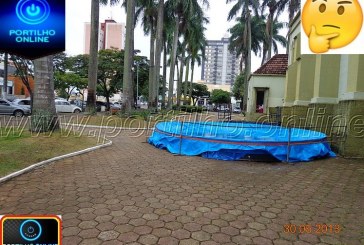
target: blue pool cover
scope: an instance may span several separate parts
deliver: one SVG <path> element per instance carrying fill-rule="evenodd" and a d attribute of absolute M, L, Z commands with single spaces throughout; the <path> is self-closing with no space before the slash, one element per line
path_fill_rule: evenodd
<path fill-rule="evenodd" d="M 324 133 L 309 130 L 294 128 L 287 128 L 274 125 L 237 122 L 174 122 L 160 122 L 156 125 L 153 133 L 149 139 L 149 143 L 161 149 L 167 149 L 170 153 L 191 156 L 201 155 L 202 157 L 223 160 L 238 160 L 244 158 L 249 155 L 261 155 L 268 154 L 280 161 L 289 162 L 310 161 L 318 158 L 327 157 L 334 157 L 335 155 L 331 150 Z"/>

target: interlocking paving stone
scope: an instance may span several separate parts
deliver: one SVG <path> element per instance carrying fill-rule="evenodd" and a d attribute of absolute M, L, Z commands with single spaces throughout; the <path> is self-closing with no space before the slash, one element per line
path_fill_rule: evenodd
<path fill-rule="evenodd" d="M 308 163 L 287 164 L 283 163 L 228 162 L 194 157 L 175 156 L 145 143 L 145 137 L 132 137 L 132 132 L 125 131 L 112 138 L 114 144 L 110 147 L 59 161 L 0 184 L 0 214 L 61 214 L 63 219 L 63 245 L 94 244 L 189 244 L 213 245 L 218 244 L 272 244 L 276 245 L 337 244 L 361 245 L 364 241 L 364 170 L 362 160 L 326 159 Z M 341 229 L 338 233 L 317 234 L 313 232 L 300 233 L 298 229 L 295 233 L 285 232 L 284 225 L 292 224 L 298 226 L 307 224 L 313 227 L 317 224 L 340 225 Z"/>

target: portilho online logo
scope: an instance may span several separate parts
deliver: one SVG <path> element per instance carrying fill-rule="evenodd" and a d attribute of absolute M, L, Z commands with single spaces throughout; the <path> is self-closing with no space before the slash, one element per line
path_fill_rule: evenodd
<path fill-rule="evenodd" d="M 24 23 L 31 25 L 36 25 L 42 23 L 49 17 L 50 11 L 50 7 L 47 1 L 45 0 L 21 0 L 17 3 L 16 8 L 16 14 L 19 19 L 20 20 Z"/>

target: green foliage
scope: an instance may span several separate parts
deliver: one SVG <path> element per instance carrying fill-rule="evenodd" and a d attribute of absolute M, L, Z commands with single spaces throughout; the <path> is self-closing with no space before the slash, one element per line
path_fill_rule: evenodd
<path fill-rule="evenodd" d="M 196 102 L 199 97 L 208 96 L 210 96 L 210 92 L 208 90 L 207 86 L 203 84 L 196 83 L 192 83 L 192 94 L 193 104 L 195 105 Z M 184 96 L 188 96 L 190 93 L 190 84 L 187 84 L 187 92 L 186 94 L 185 87 L 185 82 L 183 82 L 181 86 L 182 86 L 182 94 L 184 94 Z"/>
<path fill-rule="evenodd" d="M 124 61 L 124 50 L 118 51 L 120 50 L 107 49 L 109 50 L 100 50 L 98 56 L 98 74 L 97 89 L 96 91 L 97 95 L 103 96 L 107 98 L 111 97 L 115 93 L 122 91 L 123 83 Z M 133 75 L 134 82 L 133 84 L 135 97 L 136 96 L 137 76 L 136 72 L 138 71 L 138 84 L 139 94 L 146 98 L 148 97 L 149 62 L 146 56 L 134 56 L 134 63 L 138 65 L 138 70 L 136 65 L 133 66 L 134 77 Z M 73 73 L 87 79 L 88 75 L 89 55 L 84 54 L 70 57 L 66 57 L 64 66 Z"/>
<path fill-rule="evenodd" d="M 232 89 L 233 97 L 234 95 L 235 99 L 240 100 L 243 98 L 244 92 L 244 84 L 245 74 L 242 73 L 237 76 Z"/>
<path fill-rule="evenodd" d="M 67 58 L 65 61 L 65 65 L 67 69 L 80 76 L 86 78 L 88 77 L 89 56 L 90 55 L 84 54 L 80 54 L 80 55 L 68 57 Z"/>
<path fill-rule="evenodd" d="M 219 104 L 231 103 L 231 100 L 230 93 L 226 91 L 220 89 L 216 89 L 212 91 L 211 96 L 210 98 L 212 103 Z"/>
<path fill-rule="evenodd" d="M 55 90 L 57 90 L 58 94 L 60 97 L 69 98 L 73 90 L 77 88 L 77 89 L 82 90 L 86 88 L 87 88 L 87 78 L 84 78 L 77 74 L 73 73 L 62 73 L 58 71 L 59 72 L 55 72 L 54 76 Z"/>
<path fill-rule="evenodd" d="M 97 95 L 105 96 L 107 100 L 115 93 L 121 90 L 122 86 L 123 71 L 124 57 L 124 52 L 116 50 L 100 50 L 98 56 L 98 68 Z"/>
<path fill-rule="evenodd" d="M 138 85 L 138 90 L 139 96 L 143 96 L 144 98 L 148 98 L 149 92 L 149 62 L 146 56 L 135 56 L 134 59 L 134 68 L 133 66 L 134 73 L 133 80 L 134 78 L 134 83 L 133 85 L 135 98 L 137 93 L 136 89 L 137 83 Z M 137 71 L 138 73 L 138 82 L 137 81 Z"/>
<path fill-rule="evenodd" d="M 131 113 L 132 116 L 140 117 L 141 118 L 146 121 L 147 121 L 151 114 L 150 110 L 146 109 L 139 109 L 137 110 L 133 110 Z"/>

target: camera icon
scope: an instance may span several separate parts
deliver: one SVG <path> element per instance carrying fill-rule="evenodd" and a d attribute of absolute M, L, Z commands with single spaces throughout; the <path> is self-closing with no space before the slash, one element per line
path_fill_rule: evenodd
<path fill-rule="evenodd" d="M 42 228 L 39 222 L 35 220 L 25 220 L 20 226 L 20 227 L 19 231 L 21 236 L 24 240 L 29 241 L 31 242 L 36 240 L 41 236 L 42 232 Z"/>

